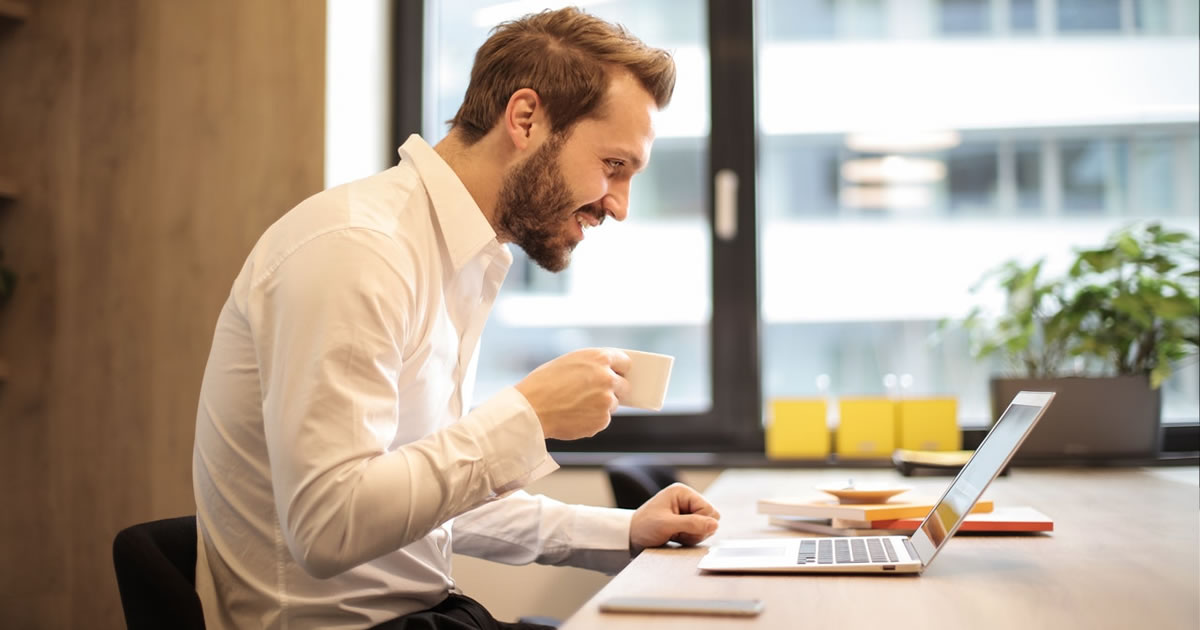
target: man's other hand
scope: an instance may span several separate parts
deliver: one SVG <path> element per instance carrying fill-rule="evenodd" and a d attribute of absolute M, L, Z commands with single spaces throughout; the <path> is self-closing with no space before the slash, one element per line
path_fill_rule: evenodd
<path fill-rule="evenodd" d="M 593 436 L 608 426 L 621 398 L 628 395 L 630 386 L 623 376 L 629 369 L 631 361 L 628 355 L 620 350 L 608 348 L 594 348 L 571 352 L 541 365 L 515 386 L 533 408 L 542 426 L 545 437 L 566 440 L 570 440 Z"/>
<path fill-rule="evenodd" d="M 630 531 L 630 549 L 635 555 L 645 548 L 661 546 L 671 541 L 686 545 L 695 545 L 712 535 L 718 529 L 719 513 L 702 496 L 690 487 L 680 483 L 675 483 L 660 491 L 635 511 L 632 519 Z"/>

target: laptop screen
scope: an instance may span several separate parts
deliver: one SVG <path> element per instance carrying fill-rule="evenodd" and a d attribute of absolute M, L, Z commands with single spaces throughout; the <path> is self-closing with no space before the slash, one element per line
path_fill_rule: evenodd
<path fill-rule="evenodd" d="M 1032 392 L 1020 392 L 994 425 L 976 451 L 914 534 L 911 541 L 923 563 L 927 565 L 948 538 L 952 536 L 988 486 L 1008 462 L 1053 398 L 1054 393 Z"/>

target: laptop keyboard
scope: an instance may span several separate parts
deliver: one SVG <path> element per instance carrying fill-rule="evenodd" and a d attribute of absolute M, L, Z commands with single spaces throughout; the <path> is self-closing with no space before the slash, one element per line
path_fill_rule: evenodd
<path fill-rule="evenodd" d="M 821 539 L 806 539 L 801 541 L 798 558 L 798 564 L 845 564 L 897 562 L 898 558 L 891 539 L 876 537 L 853 537 L 855 538 Z"/>

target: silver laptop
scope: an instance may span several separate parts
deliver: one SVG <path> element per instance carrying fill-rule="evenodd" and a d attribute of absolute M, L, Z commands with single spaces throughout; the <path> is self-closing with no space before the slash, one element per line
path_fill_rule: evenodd
<path fill-rule="evenodd" d="M 698 565 L 701 570 L 712 572 L 765 572 L 870 573 L 919 573 L 930 564 L 944 544 L 957 530 L 966 516 L 992 481 L 1010 460 L 1054 398 L 1055 393 L 1022 391 L 1018 393 L 948 488 L 912 536 L 879 536 L 875 537 L 735 539 L 724 541 L 710 549 Z"/>

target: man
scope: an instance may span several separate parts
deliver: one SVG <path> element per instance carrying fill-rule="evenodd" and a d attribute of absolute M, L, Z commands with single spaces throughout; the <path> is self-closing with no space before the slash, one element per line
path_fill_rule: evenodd
<path fill-rule="evenodd" d="M 537 14 L 499 27 L 478 52 L 467 94 L 446 139 L 433 148 L 414 135 L 400 149 L 400 164 L 375 176 L 317 194 L 292 210 L 266 232 L 246 260 L 219 317 L 200 395 L 193 466 L 199 535 L 197 586 L 208 628 L 503 628 L 475 602 L 457 593 L 450 572 L 451 550 L 503 562 L 565 564 L 615 572 L 642 548 L 674 541 L 692 545 L 714 533 L 719 515 L 702 497 L 682 484 L 664 490 L 636 511 L 567 505 L 518 490 L 557 467 L 546 451 L 544 438 L 575 439 L 601 432 L 630 386 L 623 377 L 630 358 L 617 349 L 586 349 L 558 357 L 468 413 L 479 335 L 512 259 L 503 243 L 514 242 L 546 269 L 562 270 L 587 229 L 626 216 L 630 179 L 650 158 L 653 113 L 668 103 L 674 84 L 674 61 L 619 29 L 573 9 Z"/>

